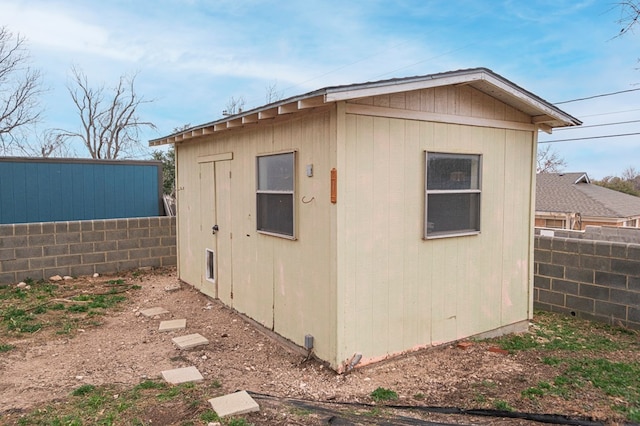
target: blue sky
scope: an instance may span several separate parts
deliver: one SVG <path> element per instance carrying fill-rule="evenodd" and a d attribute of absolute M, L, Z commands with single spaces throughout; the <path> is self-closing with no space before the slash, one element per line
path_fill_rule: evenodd
<path fill-rule="evenodd" d="M 71 66 L 82 68 L 92 84 L 115 85 L 120 75 L 137 73 L 136 92 L 153 102 L 140 108 L 141 118 L 156 124 L 159 130 L 143 132 L 145 140 L 167 135 L 179 126 L 200 124 L 218 119 L 231 97 L 246 99 L 245 109 L 265 104 L 267 87 L 274 86 L 284 98 L 328 86 L 435 73 L 473 67 L 486 67 L 552 103 L 612 92 L 640 88 L 640 28 L 618 39 L 620 12 L 615 0 L 460 0 L 341 0 L 209 0 L 3 0 L 0 4 L 0 24 L 26 38 L 34 66 L 42 70 L 47 91 L 42 101 L 47 110 L 41 128 L 75 129 L 79 120 L 66 88 Z M 586 171 L 593 179 L 621 173 L 628 165 L 640 170 L 640 135 L 553 143 L 553 148 L 569 163 L 564 171 Z M 640 91 L 558 105 L 588 126 L 635 120 L 640 114 Z M 540 141 L 640 132 L 640 122 L 623 125 L 601 126 L 540 134 Z M 78 156 L 87 155 L 78 147 Z"/>

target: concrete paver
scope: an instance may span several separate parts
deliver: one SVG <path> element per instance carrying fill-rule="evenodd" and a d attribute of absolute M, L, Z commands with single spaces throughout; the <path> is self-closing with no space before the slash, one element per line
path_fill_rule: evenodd
<path fill-rule="evenodd" d="M 208 344 L 210 342 L 205 337 L 197 333 L 193 334 L 187 335 L 173 338 L 172 341 L 177 345 L 179 349 L 189 349 L 194 347 Z"/>
<path fill-rule="evenodd" d="M 146 317 L 155 317 L 153 316 L 169 313 L 169 311 L 161 307 L 153 307 L 155 308 L 151 308 L 145 309 L 140 311 L 140 313 Z"/>
<path fill-rule="evenodd" d="M 174 319 L 176 320 L 171 320 L 161 321 L 159 325 L 159 331 L 161 332 L 178 330 L 185 329 L 186 327 L 186 319 Z"/>
<path fill-rule="evenodd" d="M 170 370 L 166 370 L 161 373 L 163 378 L 168 382 L 172 384 L 178 384 L 188 382 L 195 382 L 205 380 L 201 374 L 196 367 L 192 366 L 191 367 L 187 367 Z"/>
<path fill-rule="evenodd" d="M 247 413 L 259 411 L 259 406 L 246 391 L 242 391 L 207 400 L 220 418 L 233 415 L 247 414 Z"/>
<path fill-rule="evenodd" d="M 165 291 L 170 292 L 176 291 L 181 289 L 181 285 L 180 282 L 176 282 L 165 287 Z"/>

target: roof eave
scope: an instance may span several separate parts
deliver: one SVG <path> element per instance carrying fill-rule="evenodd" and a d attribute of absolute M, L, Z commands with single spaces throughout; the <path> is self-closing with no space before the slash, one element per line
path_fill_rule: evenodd
<path fill-rule="evenodd" d="M 549 132 L 556 127 L 576 126 L 582 124 L 582 122 L 540 98 L 486 68 L 475 68 L 423 76 L 385 80 L 381 81 L 330 87 L 287 99 L 229 116 L 164 137 L 149 141 L 150 146 L 176 143 L 215 132 L 243 126 L 282 115 L 339 101 L 452 85 L 467 84 L 516 108 L 532 116 L 532 123 L 545 132 Z"/>

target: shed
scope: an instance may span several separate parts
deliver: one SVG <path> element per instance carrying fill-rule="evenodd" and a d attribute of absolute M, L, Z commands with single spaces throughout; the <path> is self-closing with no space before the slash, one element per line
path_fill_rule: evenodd
<path fill-rule="evenodd" d="M 178 273 L 183 280 L 298 345 L 313 350 L 315 355 L 340 372 L 402 353 L 477 335 L 498 334 L 525 329 L 532 314 L 534 205 L 537 131 L 579 125 L 580 121 L 488 69 L 478 68 L 423 76 L 330 87 L 280 101 L 150 141 L 151 145 L 176 144 Z"/>
<path fill-rule="evenodd" d="M 158 216 L 163 215 L 162 190 L 162 163 L 158 161 L 104 160 L 65 158 L 40 158 L 0 157 L 0 224 L 47 222 L 120 218 Z"/>

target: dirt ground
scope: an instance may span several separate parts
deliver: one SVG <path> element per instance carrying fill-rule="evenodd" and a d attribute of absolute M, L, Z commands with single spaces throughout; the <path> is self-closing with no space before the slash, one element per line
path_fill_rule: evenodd
<path fill-rule="evenodd" d="M 183 283 L 179 290 L 167 291 L 166 287 L 179 283 L 174 269 L 144 274 L 135 280 L 143 289 L 132 292 L 114 313 L 101 318 L 102 325 L 77 332 L 73 337 L 38 332 L 7 342 L 17 348 L 0 355 L 0 415 L 10 413 L 12 418 L 21 413 L 67 397 L 72 390 L 83 384 L 117 384 L 133 386 L 148 378 L 159 378 L 161 371 L 194 365 L 208 381 L 217 381 L 222 385 L 221 393 L 247 390 L 255 394 L 262 411 L 246 417 L 254 424 L 307 424 L 281 408 L 291 398 L 317 402 L 317 416 L 305 417 L 326 425 L 331 419 L 331 409 L 341 402 L 373 404 L 370 393 L 379 387 L 395 390 L 399 396 L 398 405 L 492 409 L 497 398 L 508 401 L 517 411 L 582 416 L 611 421 L 610 401 L 596 399 L 585 390 L 580 402 L 550 396 L 538 401 L 521 397 L 522 390 L 543 380 L 552 380 L 556 372 L 553 367 L 531 368 L 541 363 L 536 354 L 525 351 L 509 354 L 492 352 L 490 342 L 474 342 L 469 348 L 463 349 L 454 344 L 417 352 L 356 370 L 346 375 L 338 375 L 319 362 L 305 359 L 300 353 L 292 351 L 251 324 L 234 312 Z M 530 424 L 523 420 L 463 416 L 458 414 L 423 413 L 419 417 L 430 421 L 461 424 Z M 171 342 L 172 337 L 197 332 L 208 338 L 209 345 L 181 352 Z M 188 327 L 184 331 L 158 332 L 159 320 L 186 318 Z M 158 306 L 166 308 L 171 312 L 153 319 L 140 315 L 139 310 Z M 153 424 L 171 424 L 159 406 L 159 420 Z M 399 411 L 394 414 L 400 418 L 406 413 Z"/>

